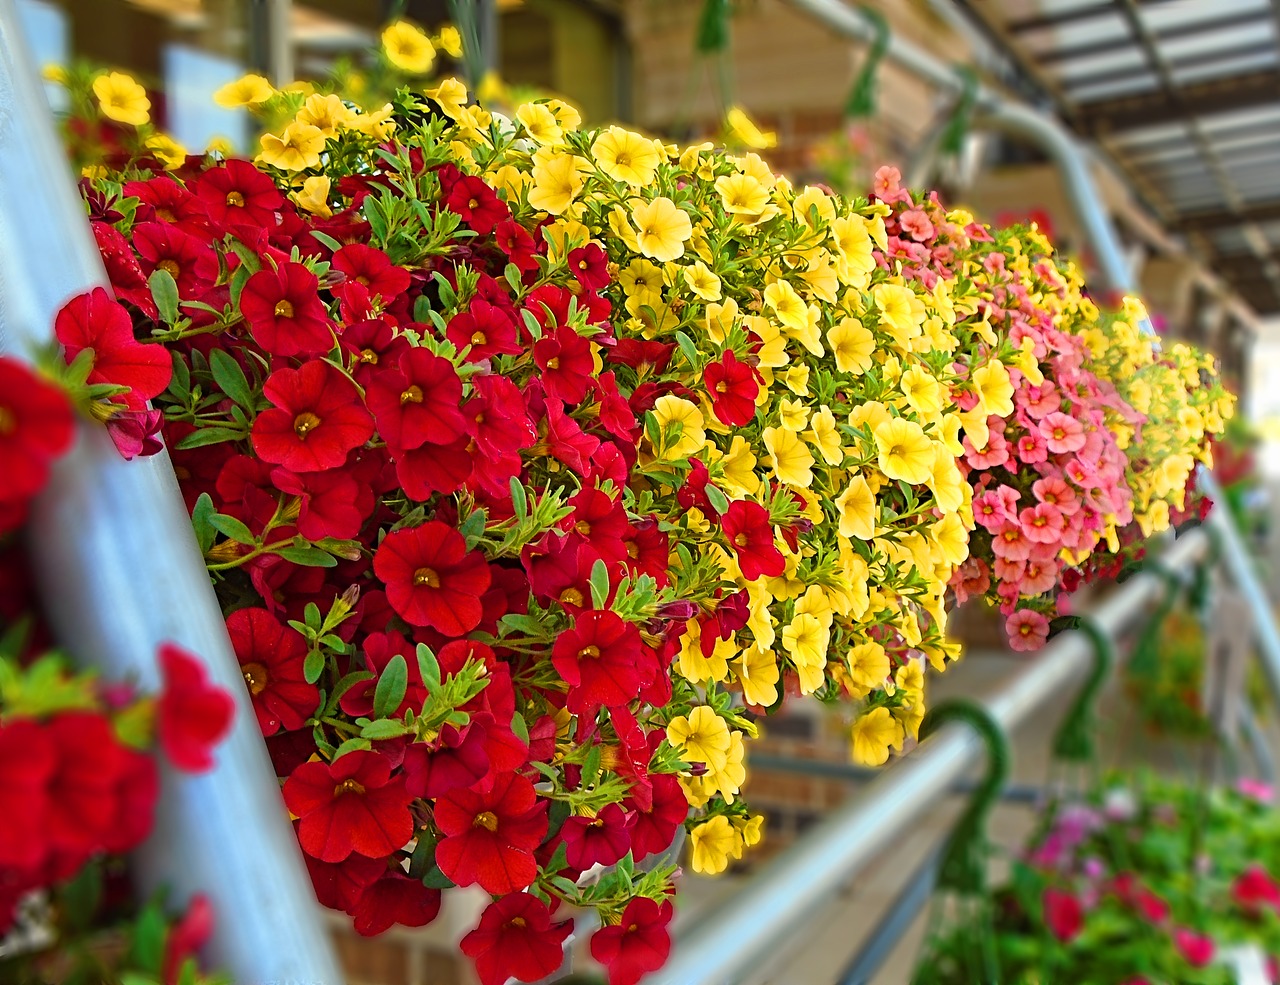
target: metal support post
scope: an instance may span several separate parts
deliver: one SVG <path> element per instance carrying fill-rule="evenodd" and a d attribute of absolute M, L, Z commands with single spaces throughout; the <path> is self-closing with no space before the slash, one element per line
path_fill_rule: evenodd
<path fill-rule="evenodd" d="M 935 805 L 938 794 L 970 767 L 983 747 L 976 736 L 960 724 L 945 727 L 820 822 L 809 833 L 763 866 L 724 904 L 708 914 L 677 941 L 667 966 L 653 975 L 648 985 L 714 985 L 739 981 L 786 940 L 800 931 L 806 920 L 863 867 L 878 857 L 904 829 Z M 1010 732 L 1087 672 L 1092 644 L 1082 632 L 1067 632 L 1054 639 L 1030 664 L 984 704 L 1000 726 Z M 1099 627 L 1114 638 L 1126 630 L 1168 589 L 1161 577 L 1140 573 L 1115 589 L 1092 613 Z M 1162 558 L 1174 570 L 1193 564 L 1207 552 L 1208 536 L 1197 529 L 1177 539 Z"/>
<path fill-rule="evenodd" d="M 42 599 L 60 646 L 110 679 L 129 680 L 150 691 L 161 685 L 155 657 L 158 644 L 172 640 L 200 656 L 213 680 L 236 696 L 237 712 L 232 734 L 215 750 L 216 765 L 209 773 L 191 776 L 164 767 L 153 835 L 137 853 L 135 869 L 143 893 L 166 887 L 178 906 L 200 892 L 210 899 L 217 923 L 207 956 L 235 982 L 334 985 L 342 981 L 248 696 L 167 453 L 127 463 L 121 460 L 101 426 L 83 423 L 73 450 L 56 465 L 48 488 L 33 506 L 30 542 Z M 52 124 L 44 93 L 19 28 L 14 0 L 0 0 L 0 309 L 0 352 L 24 359 L 50 339 L 55 312 L 71 297 L 108 281 Z"/>

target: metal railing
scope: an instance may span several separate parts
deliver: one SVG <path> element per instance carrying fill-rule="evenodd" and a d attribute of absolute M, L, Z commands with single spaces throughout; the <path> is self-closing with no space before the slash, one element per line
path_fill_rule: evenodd
<path fill-rule="evenodd" d="M 100 425 L 82 424 L 73 450 L 56 465 L 48 487 L 33 506 L 30 542 L 42 600 L 58 643 L 77 659 L 97 667 L 109 678 L 131 680 L 150 690 L 160 683 L 155 657 L 158 644 L 171 639 L 199 655 L 212 679 L 235 695 L 238 710 L 231 735 L 215 750 L 216 765 L 209 773 L 192 776 L 164 768 L 153 834 L 136 855 L 135 870 L 145 892 L 166 886 L 178 905 L 200 891 L 211 900 L 217 921 L 207 955 L 239 983 L 299 983 L 333 985 L 342 981 L 235 656 L 167 454 L 123 462 Z M 71 296 L 109 283 L 54 128 L 41 82 L 21 36 L 14 0 L 0 0 L 0 352 L 24 359 L 50 341 L 55 313 Z"/>

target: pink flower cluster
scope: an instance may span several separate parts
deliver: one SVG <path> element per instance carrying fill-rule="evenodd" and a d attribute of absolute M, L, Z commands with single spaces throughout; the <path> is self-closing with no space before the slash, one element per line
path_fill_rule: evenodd
<path fill-rule="evenodd" d="M 1005 266 L 1006 255 L 1016 233 L 1002 233 L 983 266 L 988 280 L 980 310 L 996 331 L 1021 349 L 1029 338 L 1044 379 L 1037 384 L 1016 368 L 1010 367 L 1014 412 L 1008 419 L 989 416 L 989 442 L 979 449 L 965 436 L 963 462 L 973 487 L 975 530 L 970 560 L 952 582 L 960 601 L 983 593 L 999 604 L 1013 649 L 1036 650 L 1047 638 L 1050 618 L 1058 612 L 1054 594 L 1071 563 L 1068 557 L 1085 555 L 1104 538 L 1108 525 L 1119 528 L 1132 521 L 1132 495 L 1125 478 L 1126 457 L 1106 423 L 1108 408 L 1136 422 L 1137 414 L 1086 366 L 1087 349 L 1081 340 L 1055 328 L 1052 310 L 1037 297 L 1065 297 L 1067 289 L 1048 257 L 1031 264 L 1036 281 L 1030 284 Z M 979 402 L 975 394 L 959 394 L 956 403 L 967 411 Z"/>

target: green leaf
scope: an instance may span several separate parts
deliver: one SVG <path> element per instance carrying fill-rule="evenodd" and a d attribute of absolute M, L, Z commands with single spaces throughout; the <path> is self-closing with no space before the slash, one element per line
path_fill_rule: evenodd
<path fill-rule="evenodd" d="M 510 480 L 510 488 L 514 515 L 518 521 L 527 517 L 528 501 L 526 490 L 520 480 L 513 476 Z"/>
<path fill-rule="evenodd" d="M 439 687 L 441 681 L 440 668 L 438 661 L 433 651 L 428 645 L 420 643 L 416 649 L 416 656 L 422 680 L 428 687 L 433 690 Z"/>
<path fill-rule="evenodd" d="M 207 519 L 211 526 L 237 543 L 252 546 L 256 544 L 256 538 L 245 524 L 234 517 L 218 513 L 214 513 Z"/>
<path fill-rule="evenodd" d="M 157 267 L 147 280 L 152 297 L 155 302 L 161 317 L 166 324 L 173 324 L 179 317 L 178 307 L 179 297 L 175 279 L 167 270 Z"/>
<path fill-rule="evenodd" d="M 217 531 L 211 522 L 211 518 L 217 513 L 209 493 L 201 493 L 194 506 L 192 513 L 192 524 L 202 555 L 208 552 L 215 540 Z"/>
<path fill-rule="evenodd" d="M 485 510 L 475 510 L 469 514 L 465 520 L 458 527 L 458 532 L 464 537 L 467 549 L 472 550 L 483 536 L 485 531 L 487 516 Z"/>
<path fill-rule="evenodd" d="M 371 749 L 371 744 L 368 738 L 363 736 L 348 739 L 339 746 L 334 754 L 333 759 L 337 759 L 349 752 L 360 750 L 367 750 Z"/>
<path fill-rule="evenodd" d="M 65 916 L 71 928 L 81 933 L 89 928 L 101 901 L 103 884 L 101 860 L 92 860 L 72 879 L 58 890 L 59 908 Z"/>
<path fill-rule="evenodd" d="M 393 714 L 403 700 L 407 689 L 407 664 L 402 654 L 396 654 L 391 659 L 381 673 L 375 692 L 373 707 L 373 713 L 378 718 L 385 718 Z"/>
<path fill-rule="evenodd" d="M 310 545 L 290 545 L 276 550 L 275 552 L 284 559 L 296 564 L 307 566 L 326 567 L 333 567 L 337 566 L 337 560 L 332 556 Z"/>
<path fill-rule="evenodd" d="M 690 366 L 696 366 L 698 362 L 697 351 L 696 345 L 690 337 L 682 331 L 678 331 L 676 335 L 677 342 L 682 353 Z"/>
<path fill-rule="evenodd" d="M 527 745 L 529 742 L 529 734 L 527 722 L 521 713 L 517 712 L 513 716 L 511 727 L 512 732 L 523 742 Z"/>
<path fill-rule="evenodd" d="M 176 444 L 176 450 L 186 450 L 206 446 L 222 442 L 242 439 L 245 435 L 242 431 L 230 428 L 214 426 L 201 428 L 187 435 Z"/>
<path fill-rule="evenodd" d="M 225 394 L 241 407 L 253 411 L 253 391 L 242 368 L 236 360 L 223 349 L 214 348 L 210 356 L 210 368 L 215 381 Z"/>
<path fill-rule="evenodd" d="M 331 236 L 316 229 L 312 228 L 310 231 L 310 235 L 320 242 L 333 252 L 337 252 L 343 245 Z"/>
<path fill-rule="evenodd" d="M 709 483 L 705 487 L 705 493 L 711 506 L 718 514 L 722 514 L 726 513 L 729 507 L 729 502 L 726 495 L 717 487 L 713 484 Z"/>
<path fill-rule="evenodd" d="M 315 684 L 319 679 L 324 669 L 325 663 L 324 655 L 319 650 L 313 650 L 307 653 L 304 663 L 304 678 L 308 684 Z"/>
<path fill-rule="evenodd" d="M 133 964 L 142 971 L 153 974 L 160 974 L 166 934 L 166 923 L 158 903 L 152 902 L 147 905 L 139 916 L 134 927 L 132 943 L 130 954 Z"/>
<path fill-rule="evenodd" d="M 438 866 L 433 864 L 424 874 L 422 880 L 424 885 L 428 888 L 447 889 L 456 886 L 447 876 L 445 876 Z"/>
<path fill-rule="evenodd" d="M 409 730 L 400 722 L 390 719 L 379 719 L 363 726 L 361 732 L 362 737 L 373 740 L 380 740 L 392 738 L 406 734 Z"/>
<path fill-rule="evenodd" d="M 500 635 L 505 636 L 516 632 L 535 637 L 541 637 L 545 631 L 545 625 L 534 617 L 519 613 L 509 613 L 500 618 L 498 626 Z"/>
<path fill-rule="evenodd" d="M 592 568 L 590 576 L 590 590 L 594 608 L 603 610 L 606 606 L 610 588 L 607 565 L 602 558 L 597 558 Z"/>
<path fill-rule="evenodd" d="M 565 842 L 561 840 L 551 858 L 543 867 L 544 872 L 549 875 L 553 875 L 561 871 L 567 867 L 567 846 Z"/>
<path fill-rule="evenodd" d="M 435 863 L 435 850 L 437 842 L 432 832 L 426 828 L 418 830 L 417 839 L 410 861 L 408 872 L 410 878 L 421 880 L 425 874 Z"/>

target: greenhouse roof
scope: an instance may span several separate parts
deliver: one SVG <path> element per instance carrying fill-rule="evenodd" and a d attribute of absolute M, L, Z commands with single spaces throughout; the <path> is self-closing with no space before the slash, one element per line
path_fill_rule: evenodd
<path fill-rule="evenodd" d="M 1280 312 L 1280 60 L 1280 0 L 973 0 L 962 5 L 977 16 L 1022 74 L 1046 95 L 1069 124 L 1106 147 L 1170 227 L 1182 233 L 1258 312 Z"/>

